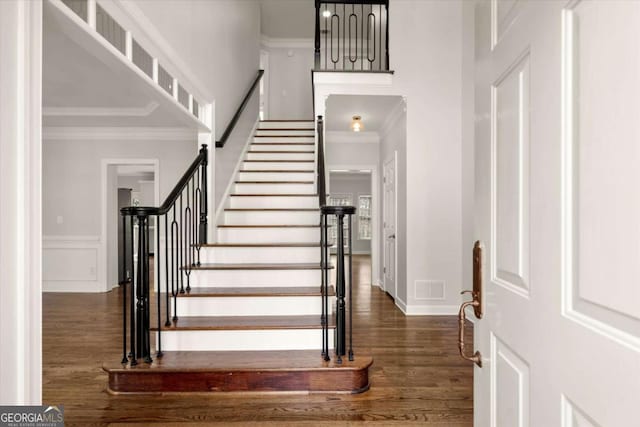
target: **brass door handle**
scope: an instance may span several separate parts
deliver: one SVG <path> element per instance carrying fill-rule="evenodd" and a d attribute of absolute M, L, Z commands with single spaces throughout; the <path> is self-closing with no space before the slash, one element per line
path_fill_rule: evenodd
<path fill-rule="evenodd" d="M 459 321 L 459 330 L 458 345 L 460 354 L 463 359 L 471 361 L 475 363 L 480 367 L 482 367 L 481 353 L 477 350 L 473 355 L 469 356 L 465 354 L 465 349 L 464 330 L 466 319 L 465 308 L 468 306 L 479 307 L 480 303 L 476 295 L 473 291 L 462 291 L 461 294 L 467 293 L 472 293 L 474 299 L 470 301 L 463 302 L 461 306 L 458 315 Z"/>
<path fill-rule="evenodd" d="M 465 354 L 464 330 L 466 319 L 465 309 L 469 306 L 473 306 L 475 315 L 478 319 L 482 319 L 483 314 L 482 293 L 483 289 L 482 270 L 482 252 L 483 248 L 480 241 L 476 241 L 473 250 L 473 290 L 466 290 L 461 292 L 461 294 L 470 293 L 472 296 L 472 301 L 463 302 L 460 308 L 458 316 L 459 324 L 458 346 L 461 357 L 466 360 L 472 361 L 480 367 L 482 367 L 481 353 L 477 351 L 470 356 Z"/>

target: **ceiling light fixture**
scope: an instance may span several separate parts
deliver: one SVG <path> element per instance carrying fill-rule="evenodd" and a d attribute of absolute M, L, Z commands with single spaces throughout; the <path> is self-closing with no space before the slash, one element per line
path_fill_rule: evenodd
<path fill-rule="evenodd" d="M 356 115 L 352 117 L 351 127 L 354 132 L 359 132 L 363 130 L 364 128 L 361 120 L 361 116 Z"/>
<path fill-rule="evenodd" d="M 322 14 L 324 18 L 328 18 L 331 17 L 331 12 L 328 10 L 324 10 Z"/>

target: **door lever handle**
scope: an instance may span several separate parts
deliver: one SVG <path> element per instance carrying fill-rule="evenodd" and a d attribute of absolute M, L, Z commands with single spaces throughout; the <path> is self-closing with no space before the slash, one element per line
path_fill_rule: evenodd
<path fill-rule="evenodd" d="M 458 345 L 459 351 L 462 358 L 473 362 L 482 368 L 481 352 L 477 351 L 470 356 L 465 353 L 464 330 L 466 319 L 466 315 L 465 311 L 466 307 L 471 306 L 474 308 L 474 313 L 477 318 L 481 319 L 483 315 L 482 294 L 483 289 L 482 266 L 482 252 L 483 248 L 480 241 L 476 241 L 473 250 L 473 290 L 464 290 L 460 294 L 470 293 L 472 297 L 471 301 L 463 302 L 458 313 L 459 328 Z"/>
<path fill-rule="evenodd" d="M 466 290 L 468 291 L 462 291 L 461 294 L 467 293 L 471 293 L 473 297 L 472 301 L 467 301 L 462 304 L 459 311 L 458 317 L 459 323 L 459 327 L 458 346 L 460 355 L 463 359 L 471 361 L 475 363 L 480 367 L 482 367 L 481 353 L 477 350 L 473 355 L 469 356 L 465 354 L 465 349 L 464 330 L 466 318 L 465 310 L 467 306 L 472 306 L 475 308 L 480 306 L 480 302 L 477 297 L 477 295 L 472 291 Z"/>

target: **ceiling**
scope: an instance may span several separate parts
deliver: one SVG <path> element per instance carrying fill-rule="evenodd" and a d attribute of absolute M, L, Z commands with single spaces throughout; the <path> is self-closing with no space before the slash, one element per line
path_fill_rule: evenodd
<path fill-rule="evenodd" d="M 379 132 L 385 123 L 389 115 L 402 101 L 402 96 L 339 95 L 332 95 L 327 99 L 326 108 L 325 128 L 329 131 L 350 131 L 352 118 L 355 114 L 361 116 L 361 120 L 365 131 L 370 132 Z"/>
<path fill-rule="evenodd" d="M 314 0 L 261 0 L 261 33 L 271 38 L 304 38 L 311 39 L 314 37 L 315 25 L 315 5 Z"/>
<path fill-rule="evenodd" d="M 44 2 L 43 18 L 43 126 L 54 126 L 94 127 L 194 127 L 194 120 L 186 110 L 182 111 L 168 95 L 163 94 L 152 82 L 148 83 L 117 54 L 107 49 L 94 37 L 50 2 Z"/>

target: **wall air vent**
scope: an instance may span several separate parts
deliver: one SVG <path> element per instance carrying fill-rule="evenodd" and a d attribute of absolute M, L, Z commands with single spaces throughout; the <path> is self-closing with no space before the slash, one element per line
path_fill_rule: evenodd
<path fill-rule="evenodd" d="M 184 106 L 188 111 L 189 108 L 189 93 L 181 86 L 183 85 L 179 85 L 178 88 L 178 102 Z"/>
<path fill-rule="evenodd" d="M 197 118 L 199 118 L 200 114 L 199 113 L 199 105 L 198 103 L 194 98 L 192 102 L 193 104 L 193 115 Z"/>
<path fill-rule="evenodd" d="M 167 92 L 173 97 L 173 77 L 160 65 L 158 65 L 158 84 Z"/>

